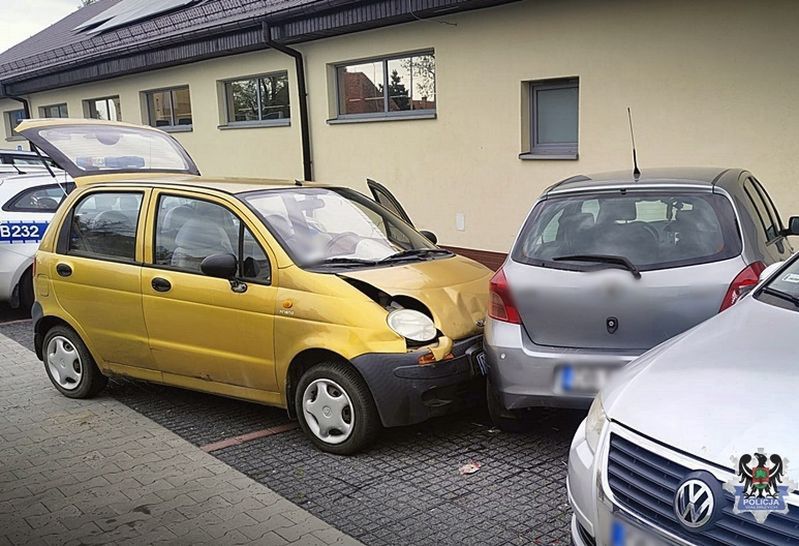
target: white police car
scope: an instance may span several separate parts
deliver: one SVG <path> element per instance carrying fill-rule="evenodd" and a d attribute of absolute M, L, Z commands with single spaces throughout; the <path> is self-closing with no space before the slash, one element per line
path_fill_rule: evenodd
<path fill-rule="evenodd" d="M 32 268 L 34 254 L 53 214 L 63 199 L 74 187 L 73 181 L 62 171 L 53 168 L 49 170 L 42 164 L 42 160 L 29 153 L 0 151 L 0 302 L 15 308 L 29 309 L 33 303 Z"/>

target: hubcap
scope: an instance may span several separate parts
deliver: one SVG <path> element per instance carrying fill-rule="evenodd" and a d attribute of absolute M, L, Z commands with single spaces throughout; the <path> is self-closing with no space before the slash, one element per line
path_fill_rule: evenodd
<path fill-rule="evenodd" d="M 82 376 L 82 364 L 78 351 L 67 338 L 60 336 L 55 336 L 48 344 L 46 352 L 47 358 L 47 364 L 53 379 L 60 387 L 66 390 L 73 390 L 77 388 L 80 383 Z"/>
<path fill-rule="evenodd" d="M 349 396 L 338 384 L 331 380 L 322 378 L 314 381 L 308 385 L 303 394 L 303 407 L 305 420 L 313 434 L 327 444 L 339 444 L 347 440 L 352 432 L 355 422 L 355 416 L 352 403 Z"/>

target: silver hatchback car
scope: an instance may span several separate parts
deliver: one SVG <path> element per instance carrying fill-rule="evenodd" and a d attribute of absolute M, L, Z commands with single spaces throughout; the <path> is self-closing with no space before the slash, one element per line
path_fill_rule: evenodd
<path fill-rule="evenodd" d="M 621 172 L 569 178 L 548 188 L 533 207 L 505 263 L 491 281 L 489 314 L 485 334 L 488 375 L 488 406 L 495 424 L 507 430 L 517 428 L 520 409 L 538 406 L 586 408 L 609 374 L 649 349 L 726 309 L 755 284 L 766 266 L 789 257 L 793 250 L 786 238 L 793 230 L 785 229 L 770 197 L 752 173 L 737 169 L 683 168 L 650 170 L 638 176 Z"/>

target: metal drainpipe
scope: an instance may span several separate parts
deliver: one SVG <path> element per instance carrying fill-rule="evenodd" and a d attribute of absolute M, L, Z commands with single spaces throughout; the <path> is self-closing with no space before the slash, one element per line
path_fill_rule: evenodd
<path fill-rule="evenodd" d="M 262 28 L 264 43 L 269 47 L 294 58 L 296 75 L 298 88 L 301 132 L 303 162 L 304 174 L 304 179 L 308 181 L 313 181 L 313 169 L 311 152 L 308 104 L 304 62 L 302 53 L 297 50 L 274 41 L 271 36 L 271 27 L 265 20 L 262 24 Z"/>

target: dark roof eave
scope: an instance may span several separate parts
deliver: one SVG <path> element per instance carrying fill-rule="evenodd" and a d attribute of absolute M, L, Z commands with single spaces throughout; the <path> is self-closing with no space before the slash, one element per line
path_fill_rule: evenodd
<path fill-rule="evenodd" d="M 0 82 L 0 97 L 26 94 L 112 78 L 124 75 L 267 48 L 263 42 L 261 23 L 268 20 L 274 29 L 273 37 L 286 44 L 292 44 L 414 21 L 447 13 L 477 9 L 515 2 L 521 0 L 416 0 L 412 9 L 407 3 L 384 0 L 366 3 L 355 0 L 327 0 L 262 16 L 255 16 L 220 25 L 206 26 L 200 28 L 89 56 L 68 63 L 51 65 L 2 78 Z"/>

